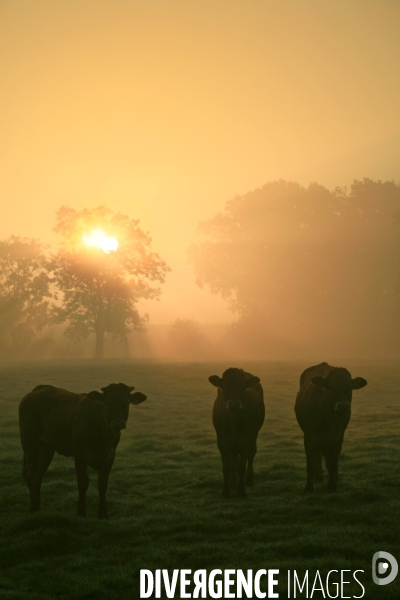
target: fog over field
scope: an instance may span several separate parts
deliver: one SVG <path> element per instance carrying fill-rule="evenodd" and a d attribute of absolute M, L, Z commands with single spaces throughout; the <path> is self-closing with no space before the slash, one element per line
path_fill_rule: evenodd
<path fill-rule="evenodd" d="M 14 1 L 0 3 L 0 72 L 3 86 L 0 98 L 0 194 L 4 208 L 0 225 L 0 360 L 88 357 L 154 358 L 166 360 L 262 359 L 373 357 L 392 358 L 399 356 L 400 286 L 400 167 L 400 106 L 400 6 L 396 1 L 340 2 L 255 0 L 251 2 L 163 2 L 72 0 L 67 3 Z M 120 243 L 108 254 L 83 243 L 95 230 Z M 12 236 L 26 239 L 19 247 Z"/>
<path fill-rule="evenodd" d="M 265 393 L 266 419 L 258 437 L 254 487 L 247 488 L 247 498 L 221 499 L 222 468 L 210 414 L 217 390 L 207 381 L 210 374 L 221 374 L 230 363 L 162 364 L 143 361 L 105 361 L 101 367 L 90 361 L 73 361 L 1 367 L 0 433 L 3 440 L 0 455 L 0 558 L 2 569 L 0 596 L 18 599 L 42 600 L 92 598 L 99 600 L 122 600 L 139 596 L 139 569 L 208 569 L 280 569 L 278 590 L 281 598 L 287 598 L 287 570 L 296 569 L 302 580 L 307 569 L 313 577 L 318 568 L 324 581 L 330 569 L 347 569 L 344 596 L 360 596 L 363 590 L 352 580 L 351 571 L 361 569 L 357 576 L 364 586 L 366 600 L 397 600 L 400 590 L 398 580 L 387 586 L 374 586 L 371 577 L 371 557 L 379 548 L 400 556 L 398 507 L 399 487 L 399 363 L 394 361 L 346 361 L 352 375 L 365 377 L 369 385 L 353 393 L 352 413 L 339 462 L 338 494 L 327 494 L 326 483 L 316 485 L 314 494 L 302 495 L 307 473 L 302 433 L 296 421 L 293 407 L 301 372 L 309 364 L 305 361 L 279 362 L 257 361 L 241 363 L 244 368 L 260 377 Z M 127 428 L 122 433 L 108 487 L 109 522 L 97 518 L 96 472 L 89 468 L 88 510 L 86 519 L 76 517 L 77 488 L 73 459 L 56 454 L 42 483 L 42 511 L 29 515 L 29 493 L 21 478 L 22 454 L 18 428 L 17 409 L 20 399 L 37 384 L 45 382 L 76 392 L 95 390 L 113 380 L 126 382 L 147 395 L 145 403 L 131 407 Z M 330 593 L 334 596 L 338 573 L 332 573 Z"/>

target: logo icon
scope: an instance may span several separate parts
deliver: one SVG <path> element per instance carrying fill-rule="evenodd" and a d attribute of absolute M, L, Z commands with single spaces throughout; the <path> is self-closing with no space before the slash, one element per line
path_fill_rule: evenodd
<path fill-rule="evenodd" d="M 374 554 L 372 560 L 372 577 L 375 584 L 380 585 L 386 585 L 392 582 L 396 577 L 398 573 L 398 565 L 397 561 L 394 556 L 387 552 L 383 551 L 379 551 Z M 387 576 L 380 577 L 385 574 Z"/>

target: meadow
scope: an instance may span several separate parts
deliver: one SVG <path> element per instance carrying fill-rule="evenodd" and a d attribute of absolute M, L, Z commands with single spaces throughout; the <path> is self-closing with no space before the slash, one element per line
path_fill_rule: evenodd
<path fill-rule="evenodd" d="M 371 579 L 371 559 L 379 549 L 392 553 L 400 563 L 400 363 L 349 360 L 332 362 L 368 380 L 367 388 L 354 392 L 352 415 L 339 464 L 340 481 L 337 494 L 327 494 L 325 484 L 316 487 L 314 495 L 303 495 L 306 473 L 302 434 L 293 411 L 300 373 L 314 362 L 243 362 L 239 365 L 224 363 L 166 363 L 145 361 L 61 362 L 12 365 L 1 367 L 0 434 L 1 485 L 0 492 L 0 598 L 40 600 L 119 600 L 139 598 L 139 569 L 243 569 L 279 569 L 279 598 L 287 598 L 287 570 L 326 574 L 330 570 L 364 570 L 358 576 L 365 589 L 364 599 L 400 599 L 400 575 L 389 586 L 376 586 Z M 122 435 L 107 491 L 109 521 L 97 519 L 96 472 L 90 471 L 87 519 L 76 518 L 77 492 L 73 460 L 56 455 L 42 483 L 42 512 L 29 515 L 28 490 L 21 476 L 22 456 L 18 426 L 18 403 L 38 383 L 47 383 L 78 392 L 95 390 L 114 381 L 133 385 L 149 397 L 143 404 L 131 408 L 127 430 Z M 265 391 L 266 419 L 258 439 L 254 487 L 248 490 L 246 499 L 220 497 L 222 482 L 221 463 L 211 419 L 215 390 L 208 381 L 209 374 L 221 375 L 228 366 L 240 366 L 259 376 Z M 361 586 L 349 583 L 345 588 L 346 597 L 361 596 Z M 312 598 L 323 598 L 322 592 L 315 592 Z M 307 597 L 297 591 L 297 598 Z"/>

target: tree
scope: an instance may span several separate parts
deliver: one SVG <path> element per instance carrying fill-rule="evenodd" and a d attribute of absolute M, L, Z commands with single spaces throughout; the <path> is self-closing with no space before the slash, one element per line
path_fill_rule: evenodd
<path fill-rule="evenodd" d="M 398 243 L 393 216 L 400 208 L 400 184 L 365 179 L 353 182 L 351 189 L 337 188 L 331 191 L 315 183 L 305 188 L 296 183 L 281 181 L 268 183 L 261 188 L 234 198 L 226 203 L 224 211 L 199 225 L 203 240 L 189 249 L 199 287 L 208 285 L 213 293 L 219 294 L 228 301 L 230 308 L 244 324 L 244 319 L 260 321 L 279 331 L 287 338 L 298 336 L 330 336 L 333 330 L 338 336 L 347 336 L 350 330 L 358 334 L 361 330 L 378 332 L 383 325 L 389 331 L 395 317 L 395 285 L 398 257 Z"/>
<path fill-rule="evenodd" d="M 74 341 L 80 341 L 93 332 L 96 338 L 95 349 L 95 358 L 101 358 L 103 354 L 105 334 L 123 338 L 132 330 L 143 330 L 148 316 L 140 316 L 137 307 L 138 300 L 158 298 L 160 294 L 160 288 L 153 285 L 155 281 L 163 284 L 165 275 L 169 269 L 164 261 L 156 254 L 150 251 L 151 239 L 139 226 L 139 221 L 113 211 L 104 206 L 77 211 L 68 206 L 62 206 L 56 214 L 56 225 L 54 230 L 62 235 L 63 243 L 57 258 L 55 277 L 63 296 L 62 306 L 55 310 L 55 319 L 58 323 L 67 322 L 65 335 Z M 101 231 L 103 235 L 118 240 L 118 249 L 107 252 L 98 247 L 85 245 L 85 236 L 89 236 L 94 231 Z"/>
<path fill-rule="evenodd" d="M 194 360 L 205 356 L 207 349 L 207 340 L 202 332 L 198 323 L 194 320 L 189 318 L 183 319 L 178 318 L 169 327 L 167 341 L 167 347 L 171 356 L 179 359 Z"/>
<path fill-rule="evenodd" d="M 0 346 L 11 355 L 20 355 L 32 341 L 36 335 L 49 321 L 49 301 L 53 296 L 51 289 L 51 260 L 46 254 L 46 247 L 37 240 L 13 236 L 0 242 Z"/>

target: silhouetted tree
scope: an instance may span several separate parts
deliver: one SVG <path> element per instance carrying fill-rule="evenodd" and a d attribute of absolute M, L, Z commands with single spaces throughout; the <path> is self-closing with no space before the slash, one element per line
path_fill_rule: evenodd
<path fill-rule="evenodd" d="M 199 286 L 208 285 L 213 293 L 217 293 L 227 300 L 232 311 L 239 317 L 262 316 L 261 321 L 285 329 L 285 336 L 291 331 L 298 333 L 312 329 L 320 335 L 326 335 L 333 330 L 342 333 L 352 328 L 357 332 L 363 327 L 378 327 L 394 315 L 394 286 L 398 257 L 398 245 L 393 216 L 400 207 L 400 184 L 365 179 L 353 182 L 351 189 L 337 188 L 331 191 L 315 183 L 306 188 L 292 182 L 280 181 L 269 183 L 258 189 L 228 201 L 223 212 L 200 224 L 199 229 L 204 241 L 191 247 L 190 253 Z"/>
<path fill-rule="evenodd" d="M 38 332 L 49 322 L 49 301 L 52 297 L 51 286 L 51 262 L 46 253 L 46 247 L 37 240 L 13 236 L 0 242 L 0 346 L 10 355 L 20 354 L 32 341 Z"/>
<path fill-rule="evenodd" d="M 93 332 L 96 338 L 95 349 L 95 358 L 101 358 L 103 354 L 105 333 L 123 338 L 134 329 L 143 331 L 148 315 L 140 316 L 136 306 L 140 299 L 159 298 L 161 288 L 154 286 L 155 282 L 163 283 L 165 275 L 169 269 L 164 261 L 156 254 L 150 251 L 151 237 L 139 227 L 139 221 L 111 210 L 104 206 L 77 211 L 70 207 L 62 206 L 57 213 L 55 231 L 61 234 L 63 239 L 62 247 L 58 255 L 55 276 L 59 287 L 63 294 L 62 306 L 56 310 L 56 322 L 67 322 L 65 334 L 74 341 L 80 341 Z M 117 250 L 106 253 L 100 248 L 84 246 L 83 237 L 90 234 L 93 230 L 100 230 L 106 235 L 117 239 L 119 244 Z"/>
<path fill-rule="evenodd" d="M 173 357 L 184 359 L 193 359 L 203 357 L 206 351 L 206 346 L 207 342 L 203 333 L 201 332 L 199 324 L 194 320 L 189 318 L 183 319 L 177 318 L 169 328 L 167 340 L 168 350 Z"/>

